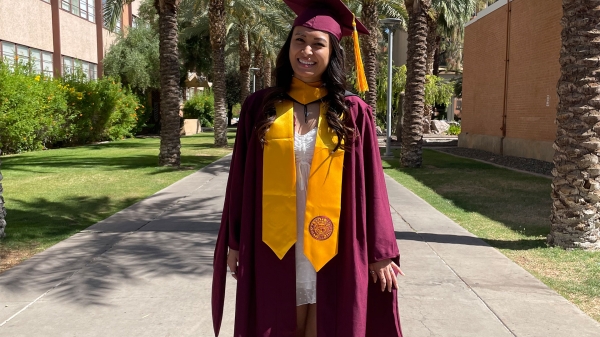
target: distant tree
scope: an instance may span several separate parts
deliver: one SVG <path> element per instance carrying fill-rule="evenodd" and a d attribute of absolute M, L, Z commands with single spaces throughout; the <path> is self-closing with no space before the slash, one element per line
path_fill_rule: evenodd
<path fill-rule="evenodd" d="M 231 71 L 226 74 L 226 82 L 227 92 L 226 96 L 227 108 L 228 124 L 230 127 L 233 114 L 233 107 L 237 104 L 241 103 L 241 95 L 240 76 L 239 72 Z"/>
<path fill-rule="evenodd" d="M 134 92 L 140 95 L 145 95 L 148 90 L 156 89 L 160 89 L 159 52 L 158 34 L 148 26 L 142 25 L 134 28 L 130 28 L 127 35 L 120 35 L 103 60 L 105 74 L 116 78 L 120 78 L 123 84 L 130 87 Z"/>

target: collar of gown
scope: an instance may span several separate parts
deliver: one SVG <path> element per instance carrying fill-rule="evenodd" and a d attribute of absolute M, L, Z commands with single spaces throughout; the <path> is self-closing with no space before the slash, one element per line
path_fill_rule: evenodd
<path fill-rule="evenodd" d="M 322 81 L 307 83 L 300 80 L 293 76 L 290 89 L 287 93 L 292 99 L 301 104 L 306 105 L 321 99 L 327 95 L 327 89 L 323 85 Z"/>

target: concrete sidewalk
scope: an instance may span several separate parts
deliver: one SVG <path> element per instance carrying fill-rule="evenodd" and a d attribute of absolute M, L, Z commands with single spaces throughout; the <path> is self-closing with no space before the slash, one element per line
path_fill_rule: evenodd
<path fill-rule="evenodd" d="M 223 203 L 230 157 L 226 157 L 119 213 L 56 245 L 14 268 L 0 275 L 0 336 L 213 336 L 210 309 L 210 295 L 213 251 Z M 402 267 L 407 276 L 400 279 L 399 301 L 402 325 L 406 337 L 444 336 L 479 337 L 510 336 L 561 336 L 600 337 L 600 325 L 503 255 L 466 231 L 412 193 L 388 177 L 387 182 L 398 242 L 402 255 Z M 227 300 L 221 336 L 232 336 L 235 283 L 230 281 L 227 290 Z"/>

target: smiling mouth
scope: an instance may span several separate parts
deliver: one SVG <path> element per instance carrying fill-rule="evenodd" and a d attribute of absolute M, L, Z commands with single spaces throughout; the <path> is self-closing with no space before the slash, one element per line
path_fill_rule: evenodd
<path fill-rule="evenodd" d="M 316 64 L 316 62 L 306 61 L 299 59 L 297 59 L 300 64 L 306 67 L 308 67 L 312 66 Z"/>

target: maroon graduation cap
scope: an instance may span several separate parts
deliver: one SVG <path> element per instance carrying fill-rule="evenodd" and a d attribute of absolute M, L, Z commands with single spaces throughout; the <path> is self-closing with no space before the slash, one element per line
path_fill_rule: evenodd
<path fill-rule="evenodd" d="M 362 23 L 354 18 L 354 15 L 346 5 L 340 0 L 283 0 L 298 16 L 294 22 L 293 26 L 301 26 L 331 33 L 339 39 L 344 36 L 351 36 L 354 30 L 353 23 L 355 20 L 358 33 L 365 34 L 369 34 L 369 32 Z"/>

